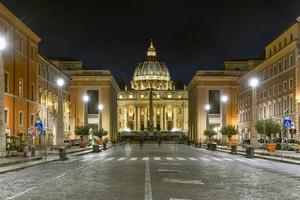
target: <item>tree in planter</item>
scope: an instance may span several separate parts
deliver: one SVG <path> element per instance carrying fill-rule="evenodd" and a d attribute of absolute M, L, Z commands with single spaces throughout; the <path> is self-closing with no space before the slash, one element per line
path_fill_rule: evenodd
<path fill-rule="evenodd" d="M 209 137 L 210 141 L 212 137 L 218 133 L 214 131 L 212 126 L 209 126 L 208 129 L 204 130 L 204 135 Z"/>
<path fill-rule="evenodd" d="M 108 133 L 108 131 L 107 131 L 102 128 L 100 128 L 100 130 L 95 131 L 94 130 L 93 135 L 98 137 L 99 138 L 99 142 L 102 143 L 102 137 L 107 135 Z"/>
<path fill-rule="evenodd" d="M 88 136 L 90 133 L 90 127 L 88 126 L 84 126 L 84 125 L 82 126 L 76 126 L 75 129 L 75 134 L 79 136 L 80 136 L 81 141 L 80 146 L 83 147 L 85 146 L 84 140 L 84 136 Z"/>
<path fill-rule="evenodd" d="M 228 138 L 229 143 L 231 141 L 231 137 L 234 135 L 237 135 L 238 134 L 238 130 L 231 124 L 228 124 L 230 125 L 224 126 L 222 127 L 220 131 L 222 134 L 222 135 L 226 135 Z"/>
<path fill-rule="evenodd" d="M 103 149 L 106 150 L 106 146 L 109 141 L 108 137 L 106 137 L 103 142 Z"/>
<path fill-rule="evenodd" d="M 272 134 L 275 134 L 280 132 L 281 130 L 280 124 L 275 121 L 271 119 L 260 119 L 262 120 L 258 120 L 255 125 L 255 128 L 258 133 L 259 134 L 267 136 L 271 142 L 271 138 Z"/>

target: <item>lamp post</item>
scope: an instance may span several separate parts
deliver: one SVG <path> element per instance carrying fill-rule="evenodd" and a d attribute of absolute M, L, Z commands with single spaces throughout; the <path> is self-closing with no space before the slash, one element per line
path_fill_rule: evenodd
<path fill-rule="evenodd" d="M 254 77 L 249 80 L 249 84 L 252 89 L 252 102 L 251 107 L 252 105 L 251 112 L 251 126 L 250 139 L 250 143 L 253 147 L 257 147 L 258 146 L 257 139 L 257 133 L 255 129 L 255 124 L 257 116 L 256 107 L 256 89 L 259 85 L 259 79 Z"/>
<path fill-rule="evenodd" d="M 104 107 L 103 104 L 99 104 L 98 106 L 99 116 L 99 124 L 98 129 L 99 131 L 102 127 L 102 112 Z"/>
<path fill-rule="evenodd" d="M 209 125 L 209 111 L 211 107 L 210 104 L 206 104 L 204 107 L 206 111 L 206 129 L 208 129 Z"/>
<path fill-rule="evenodd" d="M 63 79 L 59 78 L 56 82 L 58 87 L 58 109 L 57 113 L 56 128 L 56 145 L 59 146 L 63 146 L 64 144 L 64 130 L 63 113 L 63 89 L 64 83 L 65 83 Z"/>
<path fill-rule="evenodd" d="M 89 96 L 85 95 L 83 96 L 84 108 L 84 126 L 87 126 L 88 124 L 88 106 Z"/>
<path fill-rule="evenodd" d="M 5 124 L 4 97 L 5 87 L 5 83 L 4 78 L 5 80 L 4 73 L 4 62 L 2 53 L 6 46 L 6 40 L 2 37 L 0 37 L 0 157 L 5 157 L 6 155 L 6 143 L 5 128 Z"/>
<path fill-rule="evenodd" d="M 222 127 L 225 127 L 226 125 L 226 104 L 228 100 L 228 96 L 224 95 L 222 97 L 221 95 L 222 109 Z M 222 135 L 222 139 L 223 143 L 227 142 L 227 137 L 224 135 Z"/>

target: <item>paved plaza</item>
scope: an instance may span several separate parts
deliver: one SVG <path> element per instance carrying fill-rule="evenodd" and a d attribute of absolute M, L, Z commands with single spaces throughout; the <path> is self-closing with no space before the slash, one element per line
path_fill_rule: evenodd
<path fill-rule="evenodd" d="M 158 200 L 184 199 L 188 200 L 205 199 L 297 199 L 300 195 L 300 166 L 257 159 L 248 159 L 244 157 L 221 152 L 213 152 L 184 145 L 164 144 L 160 145 L 154 144 L 144 144 L 142 148 L 138 145 L 128 144 L 98 153 L 79 156 L 72 156 L 66 161 L 59 161 L 43 164 L 18 171 L 5 173 L 0 175 L 0 199 L 26 199 L 30 200 L 39 199 L 99 199 Z"/>

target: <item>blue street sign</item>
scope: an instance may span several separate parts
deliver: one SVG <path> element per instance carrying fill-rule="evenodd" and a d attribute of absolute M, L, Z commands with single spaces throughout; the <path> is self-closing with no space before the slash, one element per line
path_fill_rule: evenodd
<path fill-rule="evenodd" d="M 40 135 L 44 135 L 45 133 L 44 129 L 43 128 L 43 123 L 40 121 L 35 121 L 35 127 L 40 133 Z"/>
<path fill-rule="evenodd" d="M 292 120 L 290 118 L 286 118 L 283 120 L 283 124 L 285 128 L 290 128 L 292 125 Z"/>

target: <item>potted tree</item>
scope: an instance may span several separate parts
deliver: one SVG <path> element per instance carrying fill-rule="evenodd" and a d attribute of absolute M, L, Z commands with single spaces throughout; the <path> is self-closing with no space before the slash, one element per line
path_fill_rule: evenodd
<path fill-rule="evenodd" d="M 100 128 L 100 129 L 93 132 L 93 135 L 97 137 L 98 137 L 98 144 L 103 144 L 102 137 L 107 135 L 108 133 L 108 131 L 107 131 L 102 128 Z"/>
<path fill-rule="evenodd" d="M 237 135 L 238 133 L 238 132 L 234 125 L 230 124 L 226 126 L 223 126 L 220 131 L 222 134 L 223 135 L 227 136 L 228 140 L 227 147 L 230 148 L 231 148 L 232 144 L 232 139 L 231 139 L 233 135 Z"/>
<path fill-rule="evenodd" d="M 255 125 L 255 128 L 259 135 L 267 136 L 269 140 L 269 143 L 266 144 L 266 150 L 269 152 L 275 152 L 277 144 L 276 143 L 272 143 L 271 137 L 273 133 L 274 134 L 279 133 L 281 129 L 280 125 L 272 119 L 260 119 L 262 120 L 258 120 Z"/>
<path fill-rule="evenodd" d="M 84 137 L 89 135 L 90 133 L 90 127 L 88 126 L 86 126 L 82 125 L 84 126 L 79 126 L 75 127 L 75 134 L 79 136 L 80 136 L 80 148 L 85 148 L 86 144 L 87 144 L 85 140 L 84 142 Z"/>
<path fill-rule="evenodd" d="M 108 137 L 106 137 L 103 142 L 103 150 L 104 150 L 108 149 L 106 148 L 107 144 L 109 141 Z"/>
<path fill-rule="evenodd" d="M 212 137 L 218 133 L 214 131 L 212 127 L 207 128 L 209 129 L 204 130 L 204 135 L 208 137 L 209 139 L 207 146 L 207 148 L 208 150 L 213 149 L 212 144 L 213 146 L 212 141 Z"/>

